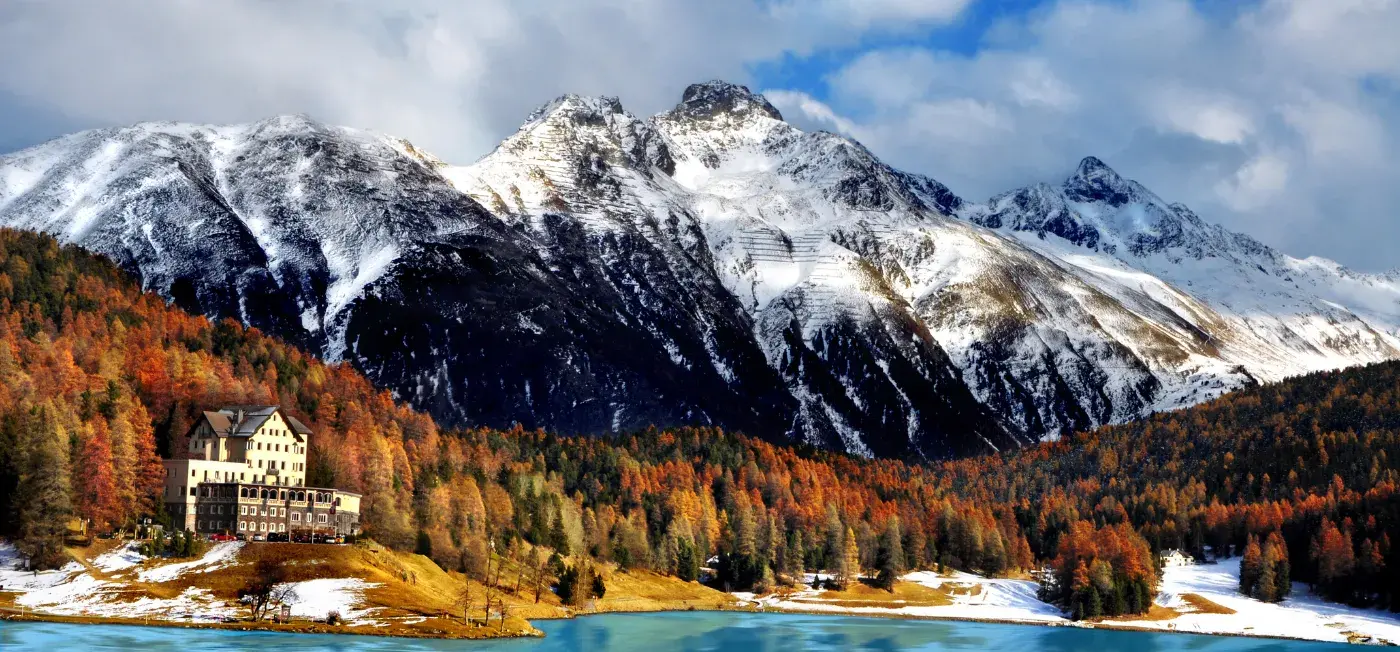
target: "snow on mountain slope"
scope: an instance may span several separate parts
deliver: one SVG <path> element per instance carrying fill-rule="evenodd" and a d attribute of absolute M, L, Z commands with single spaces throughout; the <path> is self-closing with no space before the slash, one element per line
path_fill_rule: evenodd
<path fill-rule="evenodd" d="M 1216 359 L 1239 366 L 1257 380 L 1271 381 L 1307 372 L 1393 358 L 1400 355 L 1400 287 L 1394 278 L 1354 273 L 1330 261 L 1313 258 L 1300 260 L 1283 255 L 1246 236 L 1206 223 L 1184 206 L 1165 202 L 1139 184 L 1122 178 L 1091 156 L 1059 187 L 1040 185 L 1003 194 L 982 205 L 967 205 L 959 212 L 967 219 L 1009 235 L 1028 247 L 1057 260 L 1089 282 L 1110 292 L 1113 286 L 1137 287 L 1169 306 L 1180 296 L 1208 307 L 1209 316 L 1175 306 L 1172 310 L 1208 336 Z"/>
<path fill-rule="evenodd" d="M 585 233 L 584 245 L 613 269 L 626 268 L 630 249 L 654 250 L 664 262 L 646 273 L 648 283 L 660 276 L 682 279 L 685 287 L 725 296 L 723 309 L 743 321 L 745 341 L 780 378 L 796 409 L 788 415 L 788 436 L 864 454 L 945 456 L 1014 445 L 1019 442 L 976 402 L 941 349 L 919 327 L 907 306 L 879 289 L 880 277 L 861 271 L 859 256 L 830 242 L 820 227 L 851 217 L 848 209 L 833 207 L 820 185 L 773 177 L 772 168 L 837 174 L 829 164 L 802 166 L 823 155 L 824 134 L 807 143 L 800 133 L 775 118 L 777 111 L 752 95 L 732 93 L 728 85 L 695 85 L 675 112 L 648 122 L 627 114 L 616 100 L 567 96 L 545 106 L 491 154 L 469 167 L 444 169 L 443 175 L 502 218 L 547 241 L 566 224 Z M 742 379 L 723 352 L 739 335 L 716 336 L 710 310 L 701 310 L 687 328 L 704 336 L 704 349 L 688 352 L 661 322 L 653 330 L 676 364 L 711 367 L 733 385 Z M 807 149 L 788 152 L 760 152 L 769 136 Z M 704 182 L 734 189 L 734 197 L 698 192 L 686 185 Z M 703 160 L 732 162 L 729 167 L 711 175 Z M 730 206 L 755 206 L 756 215 L 729 214 Z M 784 230 L 809 225 L 792 243 Z M 797 221 L 776 226 L 770 218 L 780 214 Z M 698 135 L 687 145 L 678 134 L 688 130 Z M 758 299 L 773 308 L 757 310 Z M 762 187 L 747 190 L 748 180 Z M 806 187 L 811 197 L 796 196 Z"/>
<path fill-rule="evenodd" d="M 144 284 L 199 311 L 231 316 L 305 343 L 325 343 L 348 302 L 386 270 L 406 244 L 444 233 L 474 229 L 472 210 L 485 217 L 484 211 L 446 191 L 448 186 L 410 153 L 404 141 L 350 129 L 319 125 L 301 116 L 284 116 L 249 125 L 217 127 L 157 123 L 79 133 L 0 159 L 0 215 L 7 226 L 50 232 L 108 255 L 138 270 Z"/>
<path fill-rule="evenodd" d="M 648 119 L 628 114 L 616 99 L 565 96 L 544 105 L 494 151 L 468 167 L 447 165 L 399 139 L 287 117 L 229 128 L 158 124 L 85 132 L 0 158 L 0 224 L 50 232 L 113 257 L 154 290 L 210 316 L 232 316 L 356 365 L 377 382 L 447 422 L 591 432 L 700 422 L 874 455 L 941 457 L 1003 448 L 1200 401 L 1257 381 L 1400 356 L 1400 275 L 1359 275 L 1325 260 L 1291 258 L 1205 221 L 1090 158 L 1060 186 L 1040 184 L 970 204 L 933 179 L 892 169 L 848 137 L 795 129 L 765 99 L 740 86 L 711 82 L 689 86 L 676 108 Z"/>
<path fill-rule="evenodd" d="M 1060 187 L 1041 185 L 1001 195 L 986 204 L 968 204 L 934 180 L 890 169 L 859 144 L 831 133 L 801 133 L 760 96 L 726 83 L 691 85 L 679 106 L 646 122 L 626 114 L 610 99 L 631 154 L 591 173 L 614 178 L 611 214 L 693 216 L 704 234 L 717 275 L 754 318 L 756 334 L 770 362 L 781 370 L 792 359 L 790 326 L 797 325 L 805 342 L 843 324 L 913 324 L 956 366 L 963 381 L 1017 436 L 1044 437 L 1197 402 L 1255 382 L 1400 355 L 1395 335 L 1400 313 L 1394 281 L 1284 257 L 1251 239 L 1206 223 L 1183 206 L 1168 204 L 1091 157 Z M 516 137 L 479 163 L 448 175 L 487 206 L 502 206 L 494 197 L 515 197 L 514 213 L 568 210 L 579 165 L 540 164 L 547 182 L 520 161 L 579 160 L 560 149 L 557 136 L 541 147 Z M 806 410 L 829 413 L 847 449 L 868 450 L 823 400 L 788 379 Z M 871 370 L 847 369 L 833 375 L 842 386 L 870 386 Z M 911 430 L 921 417 L 917 403 L 902 396 Z"/>

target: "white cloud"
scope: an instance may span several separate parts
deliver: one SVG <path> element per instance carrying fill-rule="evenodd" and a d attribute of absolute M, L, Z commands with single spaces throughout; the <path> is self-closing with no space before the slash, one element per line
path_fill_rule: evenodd
<path fill-rule="evenodd" d="M 374 129 L 403 136 L 451 161 L 468 161 L 483 154 L 514 129 L 532 109 L 566 92 L 621 96 L 635 113 L 653 113 L 675 104 L 686 84 L 716 78 L 745 81 L 750 63 L 784 55 L 852 45 L 874 31 L 954 20 L 968 1 L 834 0 L 768 5 L 752 0 L 595 0 L 472 0 L 408 0 L 392 3 L 249 0 L 238 2 L 194 2 L 186 0 L 48 0 L 0 4 L 0 99 L 8 92 L 77 122 L 97 126 L 152 120 L 230 122 L 254 120 L 280 113 L 304 112 L 324 121 Z M 24 127 L 0 124 L 0 131 Z"/>
<path fill-rule="evenodd" d="M 1158 120 L 1164 127 L 1209 141 L 1225 144 L 1241 144 L 1254 130 L 1253 121 L 1233 105 L 1233 101 L 1225 97 L 1213 98 L 1208 95 L 1178 88 L 1152 94 L 1157 98 L 1149 101 L 1156 107 Z"/>
<path fill-rule="evenodd" d="M 1079 98 L 1050 68 L 1049 64 L 1042 59 L 1028 58 L 1018 62 L 1010 78 L 1009 87 L 1016 102 L 1024 106 L 1039 105 L 1057 109 L 1072 109 L 1078 104 Z"/>
<path fill-rule="evenodd" d="M 768 90 L 763 92 L 766 98 L 785 115 L 786 120 L 792 121 L 796 112 L 807 123 L 817 125 L 817 128 L 830 130 L 850 136 L 859 138 L 855 124 L 850 120 L 836 114 L 827 105 L 803 92 L 783 90 Z"/>
<path fill-rule="evenodd" d="M 1285 188 L 1288 178 L 1288 165 L 1280 156 L 1264 154 L 1251 159 L 1238 169 L 1230 178 L 1222 180 L 1216 185 L 1216 190 L 1227 204 L 1236 210 L 1243 211 L 1251 211 L 1266 205 Z"/>
<path fill-rule="evenodd" d="M 1386 138 L 1386 126 L 1380 118 L 1358 107 L 1320 99 L 1314 99 L 1308 102 L 1283 106 L 1281 112 L 1284 120 L 1302 136 L 1311 155 L 1317 160 L 1371 165 L 1382 162 L 1388 153 L 1384 149 Z"/>
<path fill-rule="evenodd" d="M 808 20 L 815 17 L 835 25 L 843 25 L 863 29 L 875 26 L 905 28 L 929 24 L 946 23 L 960 16 L 972 0 L 783 0 L 772 5 L 772 10 L 775 15 L 785 19 Z"/>

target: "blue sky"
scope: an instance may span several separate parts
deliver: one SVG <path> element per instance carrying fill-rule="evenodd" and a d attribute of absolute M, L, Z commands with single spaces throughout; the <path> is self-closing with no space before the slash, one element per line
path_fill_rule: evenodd
<path fill-rule="evenodd" d="M 1400 122 L 1400 0 L 516 0 L 402 0 L 391 4 L 333 0 L 248 0 L 218 4 L 173 0 L 50 0 L 0 4 L 0 153 L 73 131 L 152 120 L 229 123 L 291 113 L 401 136 L 451 162 L 471 162 L 512 132 L 532 109 L 565 92 L 618 96 L 631 112 L 645 116 L 671 107 L 689 83 L 720 77 L 761 90 L 799 127 L 837 131 L 860 141 L 892 165 L 935 177 L 972 200 L 1031 183 L 1059 181 L 1083 157 L 1092 154 L 1171 201 L 1183 201 L 1202 216 L 1299 256 L 1321 255 L 1367 271 L 1400 267 Z"/>
<path fill-rule="evenodd" d="M 756 62 L 748 68 L 752 81 L 760 88 L 786 88 L 800 90 L 818 97 L 825 97 L 825 75 L 848 64 L 864 52 L 905 47 L 919 47 L 965 56 L 975 55 L 990 30 L 1001 21 L 1025 16 L 1039 8 L 1052 3 L 1047 0 L 988 0 L 972 3 L 954 20 L 948 23 L 902 32 L 879 32 L 862 38 L 859 43 L 850 46 L 834 48 L 802 56 L 795 53 L 787 53 L 771 60 Z"/>

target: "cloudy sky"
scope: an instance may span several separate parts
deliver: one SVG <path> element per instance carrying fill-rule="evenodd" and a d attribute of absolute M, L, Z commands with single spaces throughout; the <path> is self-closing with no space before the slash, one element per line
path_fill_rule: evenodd
<path fill-rule="evenodd" d="M 929 174 L 968 198 L 979 199 L 1027 183 L 1058 180 L 1091 153 L 1173 201 L 1184 201 L 1204 216 L 1298 255 L 1321 255 L 1367 271 L 1400 266 L 1400 0 L 401 0 L 397 2 L 133 0 L 8 0 L 0 4 L 0 152 L 11 151 L 74 130 L 152 120 L 236 123 L 288 112 L 404 136 L 448 161 L 468 163 L 488 151 L 538 105 L 564 92 L 619 96 L 630 111 L 645 115 L 669 108 L 689 82 L 721 77 L 764 91 L 794 124 L 847 133 L 898 167 Z"/>

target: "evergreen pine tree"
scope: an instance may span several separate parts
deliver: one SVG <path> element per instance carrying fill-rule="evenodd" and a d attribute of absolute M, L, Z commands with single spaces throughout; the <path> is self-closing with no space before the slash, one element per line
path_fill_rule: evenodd
<path fill-rule="evenodd" d="M 68 461 L 68 436 L 55 417 L 52 406 L 45 405 L 32 411 L 22 434 L 24 464 L 20 467 L 15 503 L 20 529 L 18 548 L 27 557 L 32 568 L 39 569 L 57 568 L 67 560 L 64 545 L 68 522 L 72 514 Z"/>

